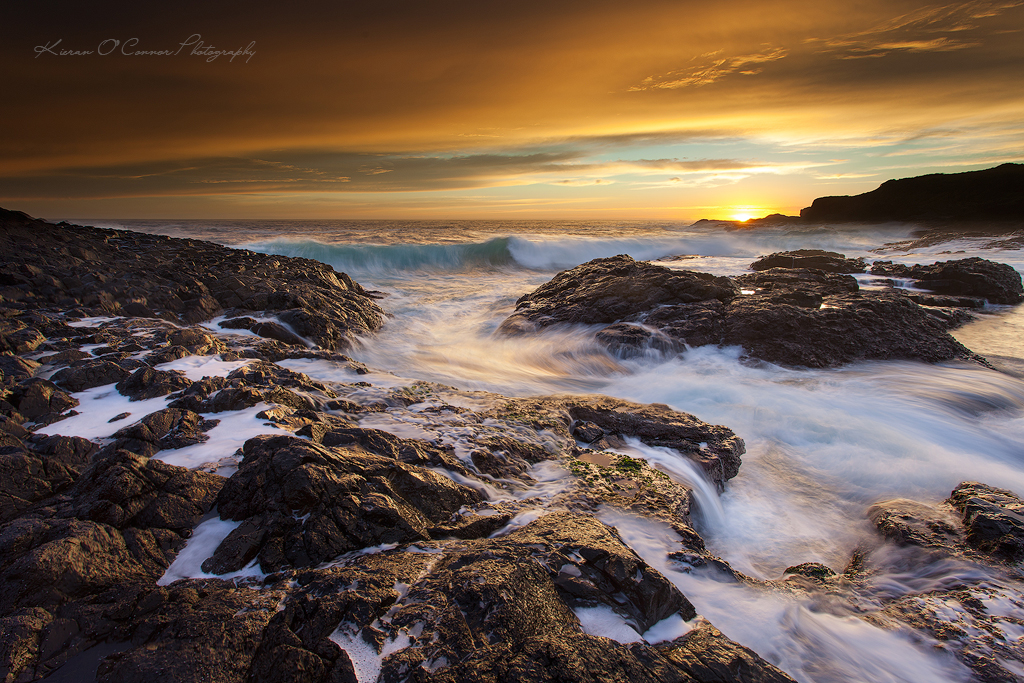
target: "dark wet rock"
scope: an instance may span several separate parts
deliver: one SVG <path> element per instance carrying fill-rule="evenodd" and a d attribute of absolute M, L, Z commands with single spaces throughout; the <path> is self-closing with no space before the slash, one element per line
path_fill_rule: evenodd
<path fill-rule="evenodd" d="M 345 274 L 314 260 L 261 254 L 200 241 L 115 230 L 47 223 L 16 212 L 0 210 L 0 252 L 6 255 L 0 267 L 0 282 L 19 305 L 82 307 L 99 314 L 153 316 L 189 325 L 207 320 L 229 308 L 237 317 L 249 312 L 277 312 L 280 319 L 324 349 L 334 350 L 348 346 L 353 335 L 374 331 L 383 324 L 384 314 L 370 294 Z M 215 349 L 171 341 L 201 354 Z"/>
<path fill-rule="evenodd" d="M 572 427 L 572 433 L 574 437 L 585 443 L 592 443 L 604 435 L 604 430 L 595 423 L 587 421 L 581 421 Z"/>
<path fill-rule="evenodd" d="M 81 365 L 75 364 L 69 367 L 59 370 L 51 376 L 51 381 L 69 391 L 74 392 L 80 392 L 90 388 L 121 382 L 131 375 L 130 371 L 111 361 L 96 361 L 92 362 L 85 362 Z"/>
<path fill-rule="evenodd" d="M 170 362 L 192 355 L 184 346 L 176 345 L 171 345 L 159 349 L 149 354 L 145 357 L 148 364 L 153 365 L 157 365 Z"/>
<path fill-rule="evenodd" d="M 166 338 L 169 346 L 179 346 L 185 348 L 193 355 L 206 355 L 218 352 L 224 348 L 221 342 L 201 328 L 194 327 L 185 329 L 176 330 L 167 334 Z"/>
<path fill-rule="evenodd" d="M 12 355 L 0 354 L 0 373 L 3 378 L 11 378 L 17 380 L 25 379 L 33 376 L 36 370 L 42 365 L 38 362 Z"/>
<path fill-rule="evenodd" d="M 129 376 L 117 383 L 116 388 L 121 394 L 129 397 L 132 401 L 136 401 L 159 397 L 188 388 L 193 383 L 181 371 L 161 371 L 148 366 L 137 370 Z"/>
<path fill-rule="evenodd" d="M 206 419 L 191 411 L 168 408 L 150 414 L 144 417 L 137 423 L 124 427 L 113 434 L 114 442 L 104 450 L 113 451 L 122 449 L 148 457 L 163 449 L 181 448 L 207 441 L 210 437 L 204 433 L 217 425 L 220 421 Z"/>
<path fill-rule="evenodd" d="M 25 440 L 31 450 L 36 453 L 70 466 L 78 468 L 89 463 L 92 457 L 99 449 L 98 445 L 82 437 L 55 435 L 48 436 L 38 435 L 33 435 Z"/>
<path fill-rule="evenodd" d="M 973 548 L 1010 562 L 1024 561 L 1024 500 L 1012 492 L 975 482 L 963 482 L 954 489 L 948 502 L 961 513 L 963 523 L 966 530 L 966 540 Z"/>
<path fill-rule="evenodd" d="M 249 673 L 267 624 L 275 612 L 275 603 L 282 597 L 278 591 L 267 591 L 267 595 L 254 595 L 251 589 L 235 590 L 218 582 L 196 582 L 151 589 L 141 595 L 130 623 L 133 647 L 103 659 L 95 680 L 107 683 L 150 683 L 155 680 L 173 680 L 193 683 L 208 682 L 240 682 L 249 680 Z M 302 669 L 292 669 L 292 680 L 321 680 L 302 678 Z"/>
<path fill-rule="evenodd" d="M 55 459 L 45 457 L 31 451 L 22 443 L 11 437 L 0 437 L 0 523 L 5 523 L 13 519 L 37 502 L 58 493 L 72 484 L 78 473 L 76 469 Z"/>
<path fill-rule="evenodd" d="M 926 548 L 940 548 L 952 551 L 963 545 L 963 534 L 958 519 L 947 509 L 941 509 L 908 499 L 895 499 L 873 504 L 868 511 L 868 516 L 881 536 L 899 545 L 911 545 Z"/>
<path fill-rule="evenodd" d="M 549 428 L 571 439 L 571 428 L 580 422 L 593 423 L 608 436 L 633 437 L 650 446 L 673 448 L 702 467 L 710 479 L 720 487 L 738 473 L 745 444 L 727 427 L 710 425 L 689 414 L 676 411 L 662 404 L 645 405 L 603 396 L 548 397 L 510 400 L 493 413 L 500 417 L 510 417 L 532 423 L 535 428 Z"/>
<path fill-rule="evenodd" d="M 246 329 L 259 336 L 279 341 L 285 344 L 306 347 L 307 342 L 280 324 L 272 321 L 258 321 L 249 317 L 242 317 L 223 321 L 218 325 L 225 329 Z"/>
<path fill-rule="evenodd" d="M 761 257 L 750 265 L 750 270 L 759 271 L 773 268 L 796 269 L 814 269 L 834 273 L 863 273 L 866 269 L 864 258 L 847 259 L 844 254 L 814 249 L 801 249 L 793 251 L 779 252 Z"/>
<path fill-rule="evenodd" d="M 730 640 L 714 627 L 707 624 L 695 629 L 669 644 L 658 648 L 662 655 L 693 680 L 703 683 L 735 682 L 740 683 L 791 683 L 793 679 L 763 659 L 751 650 Z"/>
<path fill-rule="evenodd" d="M 73 349 L 67 349 L 60 352 L 39 358 L 38 362 L 56 367 L 64 367 L 81 360 L 92 358 L 90 353 Z"/>
<path fill-rule="evenodd" d="M 860 289 L 857 279 L 848 274 L 802 269 L 773 268 L 738 276 L 734 279 L 743 289 L 754 290 L 755 294 L 774 296 L 804 293 L 816 296 L 818 303 L 826 296 L 856 293 Z"/>
<path fill-rule="evenodd" d="M 179 534 L 189 532 L 210 508 L 225 480 L 219 476 L 174 466 L 163 462 L 120 450 L 106 458 L 100 459 L 84 471 L 66 495 L 67 501 L 60 504 L 57 509 L 59 515 L 95 521 L 120 529 L 130 527 L 167 529 Z"/>
<path fill-rule="evenodd" d="M 859 360 L 886 360 L 909 359 L 930 362 L 974 358 L 973 353 L 949 335 L 946 323 L 898 293 L 883 292 L 878 294 L 857 294 L 829 297 L 820 309 L 803 307 L 765 297 L 749 296 L 737 300 L 728 312 L 724 344 L 741 346 L 753 357 L 784 365 L 814 367 L 833 367 Z"/>
<path fill-rule="evenodd" d="M 550 281 L 517 301 L 515 313 L 503 322 L 500 329 L 507 334 L 560 323 L 611 324 L 666 304 L 687 304 L 712 300 L 727 302 L 739 294 L 736 286 L 726 278 L 688 271 L 678 271 L 644 262 L 638 262 L 626 255 L 597 259 L 558 274 Z"/>
<path fill-rule="evenodd" d="M 783 572 L 784 576 L 799 576 L 810 579 L 816 582 L 823 582 L 835 576 L 836 572 L 829 567 L 823 564 L 815 562 L 809 562 L 789 567 Z"/>
<path fill-rule="evenodd" d="M 980 297 L 996 304 L 1017 304 L 1024 301 L 1024 287 L 1019 273 L 1011 266 L 976 257 L 940 262 L 929 265 L 908 266 L 887 261 L 876 261 L 871 268 L 871 274 L 914 279 L 919 287 L 953 297 Z"/>
<path fill-rule="evenodd" d="M 992 168 L 955 174 L 934 174 L 886 181 L 873 191 L 854 196 L 821 197 L 814 200 L 811 206 L 801 210 L 800 216 L 806 222 L 966 221 L 970 222 L 1007 221 L 1019 222 L 1024 214 L 1024 165 L 1009 163 Z"/>
<path fill-rule="evenodd" d="M 37 350 L 47 339 L 35 328 L 29 327 L 19 321 L 5 320 L 0 320 L 0 353 L 8 353 L 19 354 L 30 353 Z"/>
<path fill-rule="evenodd" d="M 7 400 L 16 407 L 19 413 L 32 420 L 51 413 L 60 413 L 79 405 L 79 401 L 63 391 L 51 382 L 40 378 L 31 378 L 21 384 L 12 391 Z"/>
<path fill-rule="evenodd" d="M 292 436 L 261 436 L 246 441 L 238 471 L 229 479 L 216 500 L 221 518 L 251 522 L 232 531 L 205 566 L 216 574 L 236 570 L 256 556 L 265 571 L 319 564 L 349 551 L 373 545 L 429 539 L 428 527 L 447 520 L 462 507 L 482 500 L 477 492 L 434 472 L 361 450 L 325 447 Z"/>
<path fill-rule="evenodd" d="M 561 274 L 520 300 L 516 310 L 500 327 L 505 332 L 524 331 L 558 322 L 610 323 L 597 337 L 623 355 L 623 347 L 675 349 L 685 345 L 739 345 L 753 358 L 790 366 L 833 367 L 859 360 L 913 359 L 929 362 L 979 358 L 949 335 L 947 330 L 966 321 L 964 317 L 943 314 L 941 309 L 924 308 L 897 292 L 860 292 L 856 279 L 849 275 L 810 269 L 771 268 L 732 279 L 668 270 L 657 266 L 641 265 L 624 256 L 593 261 Z M 680 296 L 658 278 L 670 283 L 678 276 L 697 288 L 685 290 L 689 299 Z M 642 295 L 635 289 L 647 286 Z"/>

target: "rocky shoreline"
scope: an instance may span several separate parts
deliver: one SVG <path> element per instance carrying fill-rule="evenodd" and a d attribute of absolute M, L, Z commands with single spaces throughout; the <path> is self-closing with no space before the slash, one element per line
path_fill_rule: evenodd
<path fill-rule="evenodd" d="M 741 469 L 745 443 L 731 430 L 667 408 L 600 396 L 507 397 L 423 382 L 374 385 L 361 379 L 369 370 L 342 353 L 355 337 L 373 333 L 387 318 L 374 294 L 321 262 L 234 250 L 198 241 L 45 223 L 14 212 L 1 212 L 5 259 L 0 266 L 0 474 L 0 678 L 9 683 L 63 676 L 108 682 L 167 680 L 194 681 L 791 681 L 790 676 L 714 628 L 662 570 L 641 558 L 606 521 L 611 512 L 657 522 L 673 535 L 672 571 L 708 574 L 767 593 L 809 595 L 828 612 L 928 635 L 982 681 L 1018 681 L 1009 660 L 1024 658 L 1021 641 L 1004 637 L 1011 625 L 1024 630 L 1024 620 L 984 609 L 984 600 L 1000 598 L 1024 607 L 1019 563 L 1024 557 L 1024 502 L 1013 493 L 977 483 L 961 483 L 942 507 L 901 500 L 881 502 L 865 513 L 878 530 L 877 546 L 857 551 L 846 567 L 830 568 L 796 559 L 779 581 L 755 581 L 708 552 L 701 538 L 697 485 L 628 455 L 630 445 L 672 449 L 720 491 Z M 915 300 L 900 291 L 861 291 L 848 269 L 866 267 L 834 254 L 796 252 L 770 256 L 749 274 L 731 280 L 612 257 L 568 270 L 520 301 L 502 331 L 521 335 L 558 322 L 603 325 L 597 337 L 619 350 L 653 345 L 740 344 L 753 359 L 824 368 L 865 358 L 984 361 L 948 336 L 981 297 L 1016 304 L 1024 295 L 999 264 L 967 264 L 879 275 L 933 281 L 936 299 Z M 871 578 L 893 566 L 926 567 L 942 560 L 984 567 L 985 580 L 912 595 L 879 593 Z M 331 362 L 347 379 L 320 382 L 296 370 L 295 362 Z M 939 605 L 954 598 L 967 607 L 956 624 L 942 618 Z"/>

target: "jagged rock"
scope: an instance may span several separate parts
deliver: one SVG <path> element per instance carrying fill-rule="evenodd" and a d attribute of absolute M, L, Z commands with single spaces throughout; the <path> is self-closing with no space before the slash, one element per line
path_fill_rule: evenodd
<path fill-rule="evenodd" d="M 712 344 L 741 346 L 750 357 L 791 366 L 832 367 L 859 360 L 912 359 L 930 362 L 979 358 L 948 334 L 948 330 L 966 319 L 940 315 L 895 292 L 861 292 L 853 276 L 806 269 L 773 268 L 731 279 L 637 263 L 626 256 L 595 260 L 555 276 L 550 282 L 521 298 L 514 313 L 498 328 L 505 333 L 521 332 L 558 322 L 610 323 L 596 337 L 623 354 L 622 348 L 633 344 L 665 349 Z M 681 289 L 672 289 L 678 280 Z"/>
<path fill-rule="evenodd" d="M 2 437 L 0 441 L 0 524 L 12 520 L 35 503 L 51 496 L 69 486 L 77 475 L 77 470 L 56 460 L 30 452 L 24 445 L 11 437 Z"/>
<path fill-rule="evenodd" d="M 0 377 L 18 380 L 25 379 L 33 376 L 36 370 L 42 365 L 38 362 L 12 355 L 0 354 Z"/>
<path fill-rule="evenodd" d="M 800 576 L 816 582 L 823 582 L 835 576 L 836 572 L 827 566 L 816 562 L 809 562 L 789 567 L 783 571 L 784 576 Z"/>
<path fill-rule="evenodd" d="M 969 545 L 981 551 L 1011 562 L 1024 561 L 1024 500 L 1012 492 L 976 482 L 963 482 L 954 489 L 948 502 L 961 513 L 963 523 L 966 529 L 966 539 Z"/>
<path fill-rule="evenodd" d="M 953 551 L 962 544 L 962 534 L 957 519 L 947 511 L 906 499 L 896 499 L 873 504 L 868 511 L 869 518 L 883 537 L 899 545 L 912 545 L 927 548 L 940 548 Z"/>
<path fill-rule="evenodd" d="M 976 257 L 940 262 L 929 265 L 908 266 L 887 261 L 876 261 L 871 268 L 872 274 L 915 279 L 919 287 L 947 295 L 963 297 L 980 297 L 997 304 L 1017 304 L 1024 301 L 1024 287 L 1019 273 L 1011 266 Z"/>
<path fill-rule="evenodd" d="M 265 571 L 319 564 L 348 551 L 379 544 L 430 539 L 428 528 L 449 518 L 462 507 L 481 501 L 480 494 L 431 471 L 360 450 L 327 448 L 292 436 L 259 436 L 245 442 L 243 461 L 218 495 L 217 505 L 221 518 L 251 522 L 234 530 L 205 564 L 206 570 L 219 574 L 239 569 L 256 556 Z"/>
<path fill-rule="evenodd" d="M 59 370 L 51 376 L 51 381 L 69 391 L 74 392 L 80 392 L 90 388 L 121 382 L 131 375 L 130 371 L 111 361 L 96 361 L 92 362 L 85 362 L 81 365 L 75 364 L 69 367 Z"/>
<path fill-rule="evenodd" d="M 663 655 L 693 680 L 703 683 L 735 682 L 740 683 L 791 683 L 793 679 L 763 659 L 751 650 L 730 640 L 711 625 L 702 625 L 667 645 L 658 648 Z"/>
<path fill-rule="evenodd" d="M 638 262 L 625 254 L 613 257 L 597 259 L 558 274 L 551 281 L 517 300 L 515 312 L 501 324 L 500 331 L 507 333 L 515 333 L 559 323 L 610 324 L 666 304 L 688 304 L 713 300 L 728 302 L 740 293 L 735 285 L 726 278 L 688 271 L 678 271 L 643 262 Z"/>
<path fill-rule="evenodd" d="M 727 314 L 723 344 L 742 346 L 750 356 L 789 366 L 832 367 L 859 360 L 883 360 L 910 359 L 931 362 L 975 357 L 969 350 L 949 335 L 946 324 L 899 293 L 882 292 L 877 294 L 855 294 L 830 297 L 821 308 L 807 308 L 767 297 L 747 296 L 735 301 Z"/>
<path fill-rule="evenodd" d="M 79 401 L 61 390 L 52 382 L 38 378 L 31 378 L 20 385 L 14 390 L 8 400 L 17 408 L 19 413 L 31 420 L 52 413 L 60 413 L 79 405 Z"/>
<path fill-rule="evenodd" d="M 780 252 L 761 257 L 750 265 L 751 270 L 760 271 L 772 268 L 805 269 L 814 269 L 834 273 L 863 273 L 866 269 L 864 258 L 847 259 L 844 254 L 814 249 L 800 249 L 800 250 Z"/>
<path fill-rule="evenodd" d="M 296 335 L 280 324 L 272 321 L 258 321 L 248 316 L 222 321 L 219 326 L 225 329 L 246 329 L 259 336 L 279 341 L 285 344 L 306 347 L 306 342 L 300 337 Z"/>
<path fill-rule="evenodd" d="M 313 260 L 261 254 L 200 241 L 125 231 L 46 223 L 17 212 L 0 210 L 0 253 L 13 255 L 0 277 L 10 291 L 17 291 L 18 299 L 32 305 L 78 305 L 109 314 L 156 316 L 190 325 L 212 318 L 223 310 L 279 312 L 278 317 L 324 349 L 335 350 L 347 346 L 354 335 L 374 331 L 384 323 L 384 313 L 362 287 L 330 266 Z M 214 347 L 185 343 L 197 353 L 210 352 Z M 73 254 L 91 254 L 86 260 Z"/>
<path fill-rule="evenodd" d="M 159 397 L 188 388 L 193 383 L 181 371 L 161 371 L 147 366 L 137 370 L 129 376 L 117 383 L 116 388 L 120 393 L 129 397 L 132 401 L 136 401 Z"/>
<path fill-rule="evenodd" d="M 218 424 L 220 420 L 208 420 L 191 411 L 168 408 L 147 415 L 137 423 L 124 427 L 113 434 L 114 441 L 107 449 L 113 451 L 123 449 L 148 457 L 163 449 L 175 449 L 206 441 L 210 438 L 204 433 Z"/>
<path fill-rule="evenodd" d="M 223 350 L 223 344 L 201 328 L 189 328 L 172 331 L 166 337 L 169 346 L 179 346 L 185 348 L 193 355 L 206 355 Z"/>
<path fill-rule="evenodd" d="M 691 415 L 673 410 L 667 406 L 659 404 L 644 405 L 604 396 L 556 396 L 510 400 L 493 413 L 497 416 L 529 417 L 536 427 L 546 427 L 561 433 L 566 438 L 572 438 L 570 428 L 578 422 L 592 423 L 607 435 L 621 437 L 631 436 L 650 446 L 673 448 L 702 467 L 710 479 L 720 487 L 738 473 L 745 446 L 742 440 L 726 427 L 709 425 Z"/>

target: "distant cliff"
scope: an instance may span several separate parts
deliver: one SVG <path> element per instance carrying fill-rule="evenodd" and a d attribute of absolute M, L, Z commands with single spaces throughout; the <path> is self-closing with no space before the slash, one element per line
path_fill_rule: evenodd
<path fill-rule="evenodd" d="M 990 169 L 953 174 L 937 174 L 887 181 L 874 190 L 860 195 L 823 197 L 815 199 L 811 206 L 801 210 L 800 217 L 806 221 L 860 222 L 913 221 L 1024 221 L 1024 164 L 1007 163 Z"/>

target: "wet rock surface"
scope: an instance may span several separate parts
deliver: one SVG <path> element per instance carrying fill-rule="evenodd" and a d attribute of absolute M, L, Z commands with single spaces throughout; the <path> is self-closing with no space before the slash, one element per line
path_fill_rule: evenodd
<path fill-rule="evenodd" d="M 969 306 L 971 297 L 982 298 L 996 304 L 1017 304 L 1024 301 L 1024 287 L 1019 273 L 1011 266 L 975 257 L 924 265 L 907 266 L 886 261 L 876 261 L 870 270 L 872 274 L 911 279 L 916 280 L 919 287 L 945 295 L 966 297 L 965 301 Z"/>
<path fill-rule="evenodd" d="M 0 271 L 1 292 L 10 307 L 60 306 L 81 309 L 91 315 L 125 315 L 149 318 L 160 317 L 182 324 L 194 324 L 228 311 L 273 312 L 299 335 L 326 349 L 346 348 L 353 334 L 375 331 L 383 322 L 383 313 L 364 289 L 345 274 L 314 260 L 265 255 L 194 240 L 61 224 L 53 225 L 13 211 L 0 210 L 0 249 L 6 256 Z M 43 335 L 22 330 L 2 331 L 2 344 L 16 352 L 37 343 Z"/>
<path fill-rule="evenodd" d="M 843 254 L 821 250 L 809 249 L 802 249 L 793 251 L 779 252 L 761 257 L 750 265 L 751 270 L 760 271 L 775 268 L 802 269 L 811 269 L 837 273 L 861 273 L 866 271 L 866 265 L 864 259 L 847 259 Z"/>
<path fill-rule="evenodd" d="M 795 265 L 805 262 L 828 266 L 833 271 L 859 272 L 840 254 L 808 250 L 773 255 L 756 262 L 757 272 L 730 279 L 640 263 L 627 256 L 598 259 L 562 273 L 518 301 L 515 312 L 500 326 L 504 333 L 522 332 L 558 323 L 603 323 L 596 338 L 624 356 L 633 348 L 653 348 L 671 351 L 710 344 L 741 346 L 749 357 L 790 366 L 833 367 L 859 360 L 911 359 L 929 362 L 979 358 L 947 333 L 971 317 L 921 305 L 900 291 L 861 290 L 855 278 L 845 274 Z M 1000 273 L 1009 266 L 989 264 Z"/>

